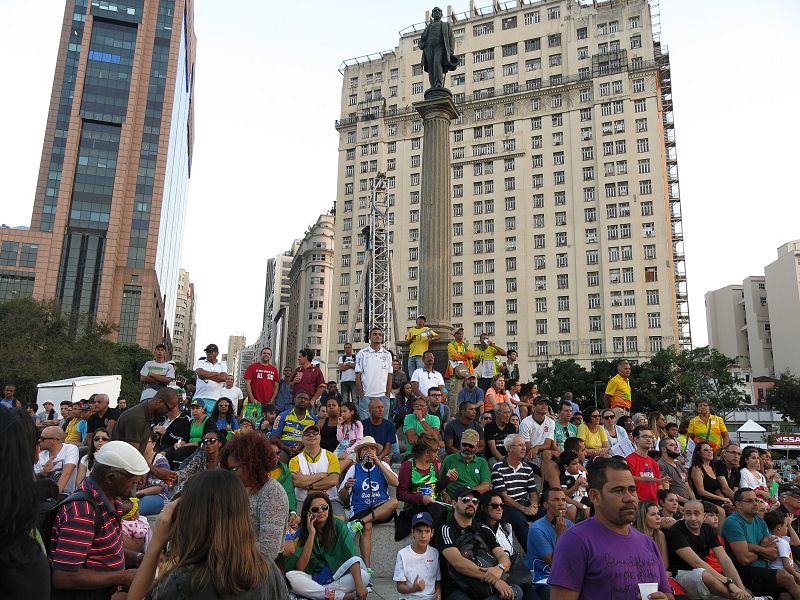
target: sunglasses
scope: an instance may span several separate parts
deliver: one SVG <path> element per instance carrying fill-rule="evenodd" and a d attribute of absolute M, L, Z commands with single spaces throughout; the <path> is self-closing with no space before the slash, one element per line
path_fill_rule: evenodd
<path fill-rule="evenodd" d="M 462 504 L 471 504 L 476 507 L 479 503 L 479 499 L 478 498 L 470 497 L 461 497 L 459 499 Z"/>
<path fill-rule="evenodd" d="M 231 472 L 237 472 L 240 468 L 241 465 L 236 465 L 238 466 L 229 466 L 227 470 Z"/>
<path fill-rule="evenodd" d="M 319 505 L 317 506 L 313 506 L 309 508 L 309 512 L 313 514 L 317 514 L 321 512 L 328 512 L 329 510 L 329 506 L 327 505 Z"/>
<path fill-rule="evenodd" d="M 202 440 L 203 445 L 212 445 L 218 443 L 219 440 L 216 438 L 207 438 Z"/>
<path fill-rule="evenodd" d="M 101 441 L 109 441 L 109 437 L 105 437 L 104 435 L 103 437 L 97 436 L 99 437 L 95 437 L 92 439 L 96 442 Z"/>
<path fill-rule="evenodd" d="M 488 506 L 489 507 L 493 509 L 503 509 L 504 507 L 505 506 L 501 503 L 489 503 Z"/>
<path fill-rule="evenodd" d="M 604 415 L 603 418 L 607 420 L 614 419 L 614 415 L 613 414 L 611 415 Z"/>
<path fill-rule="evenodd" d="M 312 431 L 308 432 L 304 432 L 303 434 L 303 437 L 316 437 L 320 435 L 321 434 L 317 431 Z"/>

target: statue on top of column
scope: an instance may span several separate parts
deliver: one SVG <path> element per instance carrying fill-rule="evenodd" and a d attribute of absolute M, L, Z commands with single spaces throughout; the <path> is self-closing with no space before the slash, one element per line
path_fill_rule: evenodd
<path fill-rule="evenodd" d="M 430 88 L 444 88 L 444 78 L 446 73 L 455 70 L 458 65 L 458 59 L 453 52 L 455 48 L 455 40 L 451 24 L 442 21 L 442 10 L 436 6 L 432 11 L 432 19 L 425 28 L 420 38 L 419 47 L 422 53 L 422 67 L 429 75 Z"/>

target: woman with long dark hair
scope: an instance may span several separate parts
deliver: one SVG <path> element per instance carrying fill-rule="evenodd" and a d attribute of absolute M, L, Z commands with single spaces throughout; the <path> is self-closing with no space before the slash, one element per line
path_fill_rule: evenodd
<path fill-rule="evenodd" d="M 87 454 L 80 460 L 75 485 L 76 487 L 84 480 L 86 476 L 90 474 L 94 464 L 94 456 L 97 451 L 110 440 L 110 435 L 106 427 L 100 427 L 95 429 L 89 442 Z"/>
<path fill-rule="evenodd" d="M 0 473 L 0 545 L 0 579 L 3 583 L 3 594 L 10 598 L 23 598 L 33 600 L 44 600 L 50 598 L 50 567 L 37 529 L 38 505 L 33 476 L 33 465 L 37 462 L 36 429 L 32 420 L 23 409 L 10 409 L 0 404 L 0 453 L 3 463 Z"/>
<path fill-rule="evenodd" d="M 237 435 L 226 445 L 221 454 L 221 467 L 235 472 L 244 485 L 248 493 L 250 518 L 257 536 L 259 549 L 271 559 L 276 559 L 283 548 L 284 534 L 288 522 L 289 510 L 288 497 L 282 485 L 270 477 L 270 473 L 275 467 L 278 461 L 274 446 L 266 437 L 253 431 Z"/>
<path fill-rule="evenodd" d="M 201 442 L 201 447 L 198 449 L 187 459 L 178 472 L 171 498 L 177 496 L 182 490 L 188 480 L 197 473 L 204 471 L 217 469 L 220 465 L 221 452 L 225 445 L 226 441 L 226 437 L 223 432 L 213 430 L 203 435 Z"/>
<path fill-rule="evenodd" d="M 727 484 L 724 479 L 718 478 L 713 465 L 714 457 L 714 451 L 710 444 L 704 441 L 699 441 L 696 445 L 693 453 L 690 471 L 690 479 L 691 485 L 697 499 L 703 501 L 709 501 L 719 507 L 731 504 L 731 500 L 724 494 Z"/>
<path fill-rule="evenodd" d="M 762 500 L 768 504 L 772 504 L 773 500 L 770 494 L 766 477 L 761 471 L 761 462 L 758 448 L 751 446 L 746 446 L 742 451 L 740 459 L 740 487 L 752 489 L 758 498 Z"/>
<path fill-rule="evenodd" d="M 294 553 L 285 558 L 286 575 L 293 592 L 298 596 L 312 600 L 344 600 L 348 598 L 365 600 L 370 577 L 356 548 L 350 531 L 345 523 L 333 516 L 328 495 L 322 492 L 310 492 L 304 502 L 301 514 L 300 534 Z"/>
<path fill-rule="evenodd" d="M 226 434 L 229 440 L 239 429 L 239 423 L 234 413 L 231 401 L 227 398 L 220 398 L 217 402 L 211 414 L 211 419 L 215 424 L 218 430 L 227 432 Z"/>
<path fill-rule="evenodd" d="M 134 494 L 140 499 L 139 506 L 139 511 L 142 516 L 158 515 L 168 500 L 169 482 L 161 479 L 152 473 L 146 476 L 145 485 Z M 164 470 L 170 469 L 168 460 L 163 455 L 155 453 L 155 447 L 159 434 L 153 433 L 147 443 L 143 452 L 144 457 L 148 464 Z"/>
<path fill-rule="evenodd" d="M 259 551 L 253 528 L 247 520 L 240 517 L 248 512 L 248 498 L 243 484 L 232 472 L 219 469 L 200 473 L 187 482 L 182 499 L 168 504 L 159 516 L 153 537 L 128 593 L 127 600 L 142 600 L 149 593 L 153 600 L 173 600 L 218 599 L 234 597 L 250 600 L 288 598 L 288 591 L 281 575 L 274 562 Z M 159 558 L 169 542 L 165 561 L 159 566 Z M 157 566 L 160 574 L 153 585 Z"/>

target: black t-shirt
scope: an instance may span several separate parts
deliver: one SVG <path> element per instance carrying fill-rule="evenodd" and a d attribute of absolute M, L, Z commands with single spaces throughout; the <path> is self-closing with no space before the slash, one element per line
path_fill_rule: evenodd
<path fill-rule="evenodd" d="M 485 525 L 473 522 L 472 526 L 468 528 L 463 528 L 458 525 L 454 518 L 450 518 L 445 524 L 441 526 L 434 541 L 434 545 L 439 552 L 440 556 L 440 567 L 443 592 L 442 596 L 445 597 L 455 589 L 457 589 L 449 577 L 448 568 L 448 562 L 444 556 L 444 550 L 453 547 L 457 547 L 456 543 L 463 533 L 467 531 L 471 531 L 478 534 L 484 541 L 487 545 L 490 551 L 499 546 L 497 539 L 491 529 Z"/>
<path fill-rule="evenodd" d="M 734 490 L 740 486 L 740 481 L 741 473 L 739 468 L 735 468 L 729 473 L 725 464 L 724 460 L 719 460 L 714 463 L 714 470 L 717 476 L 725 477 L 732 490 Z"/>
<path fill-rule="evenodd" d="M 20 542 L 15 553 L 16 564 L 12 565 L 0 563 L 0 577 L 3 583 L 1 598 L 24 598 L 28 600 L 48 600 L 50 596 L 50 585 L 51 573 L 47 558 L 37 543 L 29 536 L 23 533 L 24 538 Z"/>
<path fill-rule="evenodd" d="M 321 426 L 320 437 L 320 445 L 323 449 L 334 452 L 338 446 L 339 442 L 337 439 L 337 427 L 328 425 L 326 419 Z"/>
<path fill-rule="evenodd" d="M 92 414 L 90 418 L 87 421 L 87 435 L 99 428 L 108 426 L 109 421 L 117 421 L 120 416 L 120 411 L 116 408 L 109 407 L 106 411 L 105 415 L 101 417 L 98 413 Z"/>
<path fill-rule="evenodd" d="M 518 433 L 516 427 L 512 422 L 507 423 L 504 429 L 500 429 L 495 421 L 492 421 L 484 427 L 484 436 L 487 443 L 491 440 L 495 441 L 496 447 L 499 453 L 503 456 L 507 456 L 507 451 L 503 443 L 504 440 L 507 435 Z M 489 456 L 488 447 L 487 449 L 487 456 Z"/>
<path fill-rule="evenodd" d="M 719 540 L 713 528 L 709 525 L 703 524 L 698 535 L 690 533 L 684 521 L 682 520 L 663 532 L 667 540 L 670 570 L 674 576 L 680 570 L 690 570 L 694 569 L 677 554 L 676 550 L 689 547 L 703 560 L 707 557 L 713 548 L 721 546 Z"/>

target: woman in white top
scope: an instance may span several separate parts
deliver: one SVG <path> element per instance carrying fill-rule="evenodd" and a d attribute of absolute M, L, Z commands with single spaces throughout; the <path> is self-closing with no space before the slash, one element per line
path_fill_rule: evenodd
<path fill-rule="evenodd" d="M 91 474 L 91 471 L 94 465 L 94 454 L 104 445 L 109 441 L 110 435 L 105 427 L 99 427 L 94 431 L 90 440 L 87 453 L 80 461 L 78 467 L 78 471 L 75 485 L 77 486 L 84 480 L 86 476 Z"/>
<path fill-rule="evenodd" d="M 605 429 L 609 441 L 609 445 L 612 447 L 619 443 L 620 439 L 624 439 L 627 435 L 625 429 L 616 424 L 616 415 L 611 409 L 605 409 L 602 414 L 602 425 Z"/>
<path fill-rule="evenodd" d="M 751 488 L 756 494 L 756 496 L 768 503 L 772 502 L 767 483 L 766 478 L 760 470 L 761 465 L 757 447 L 749 446 L 743 449 L 740 459 L 740 488 Z"/>

